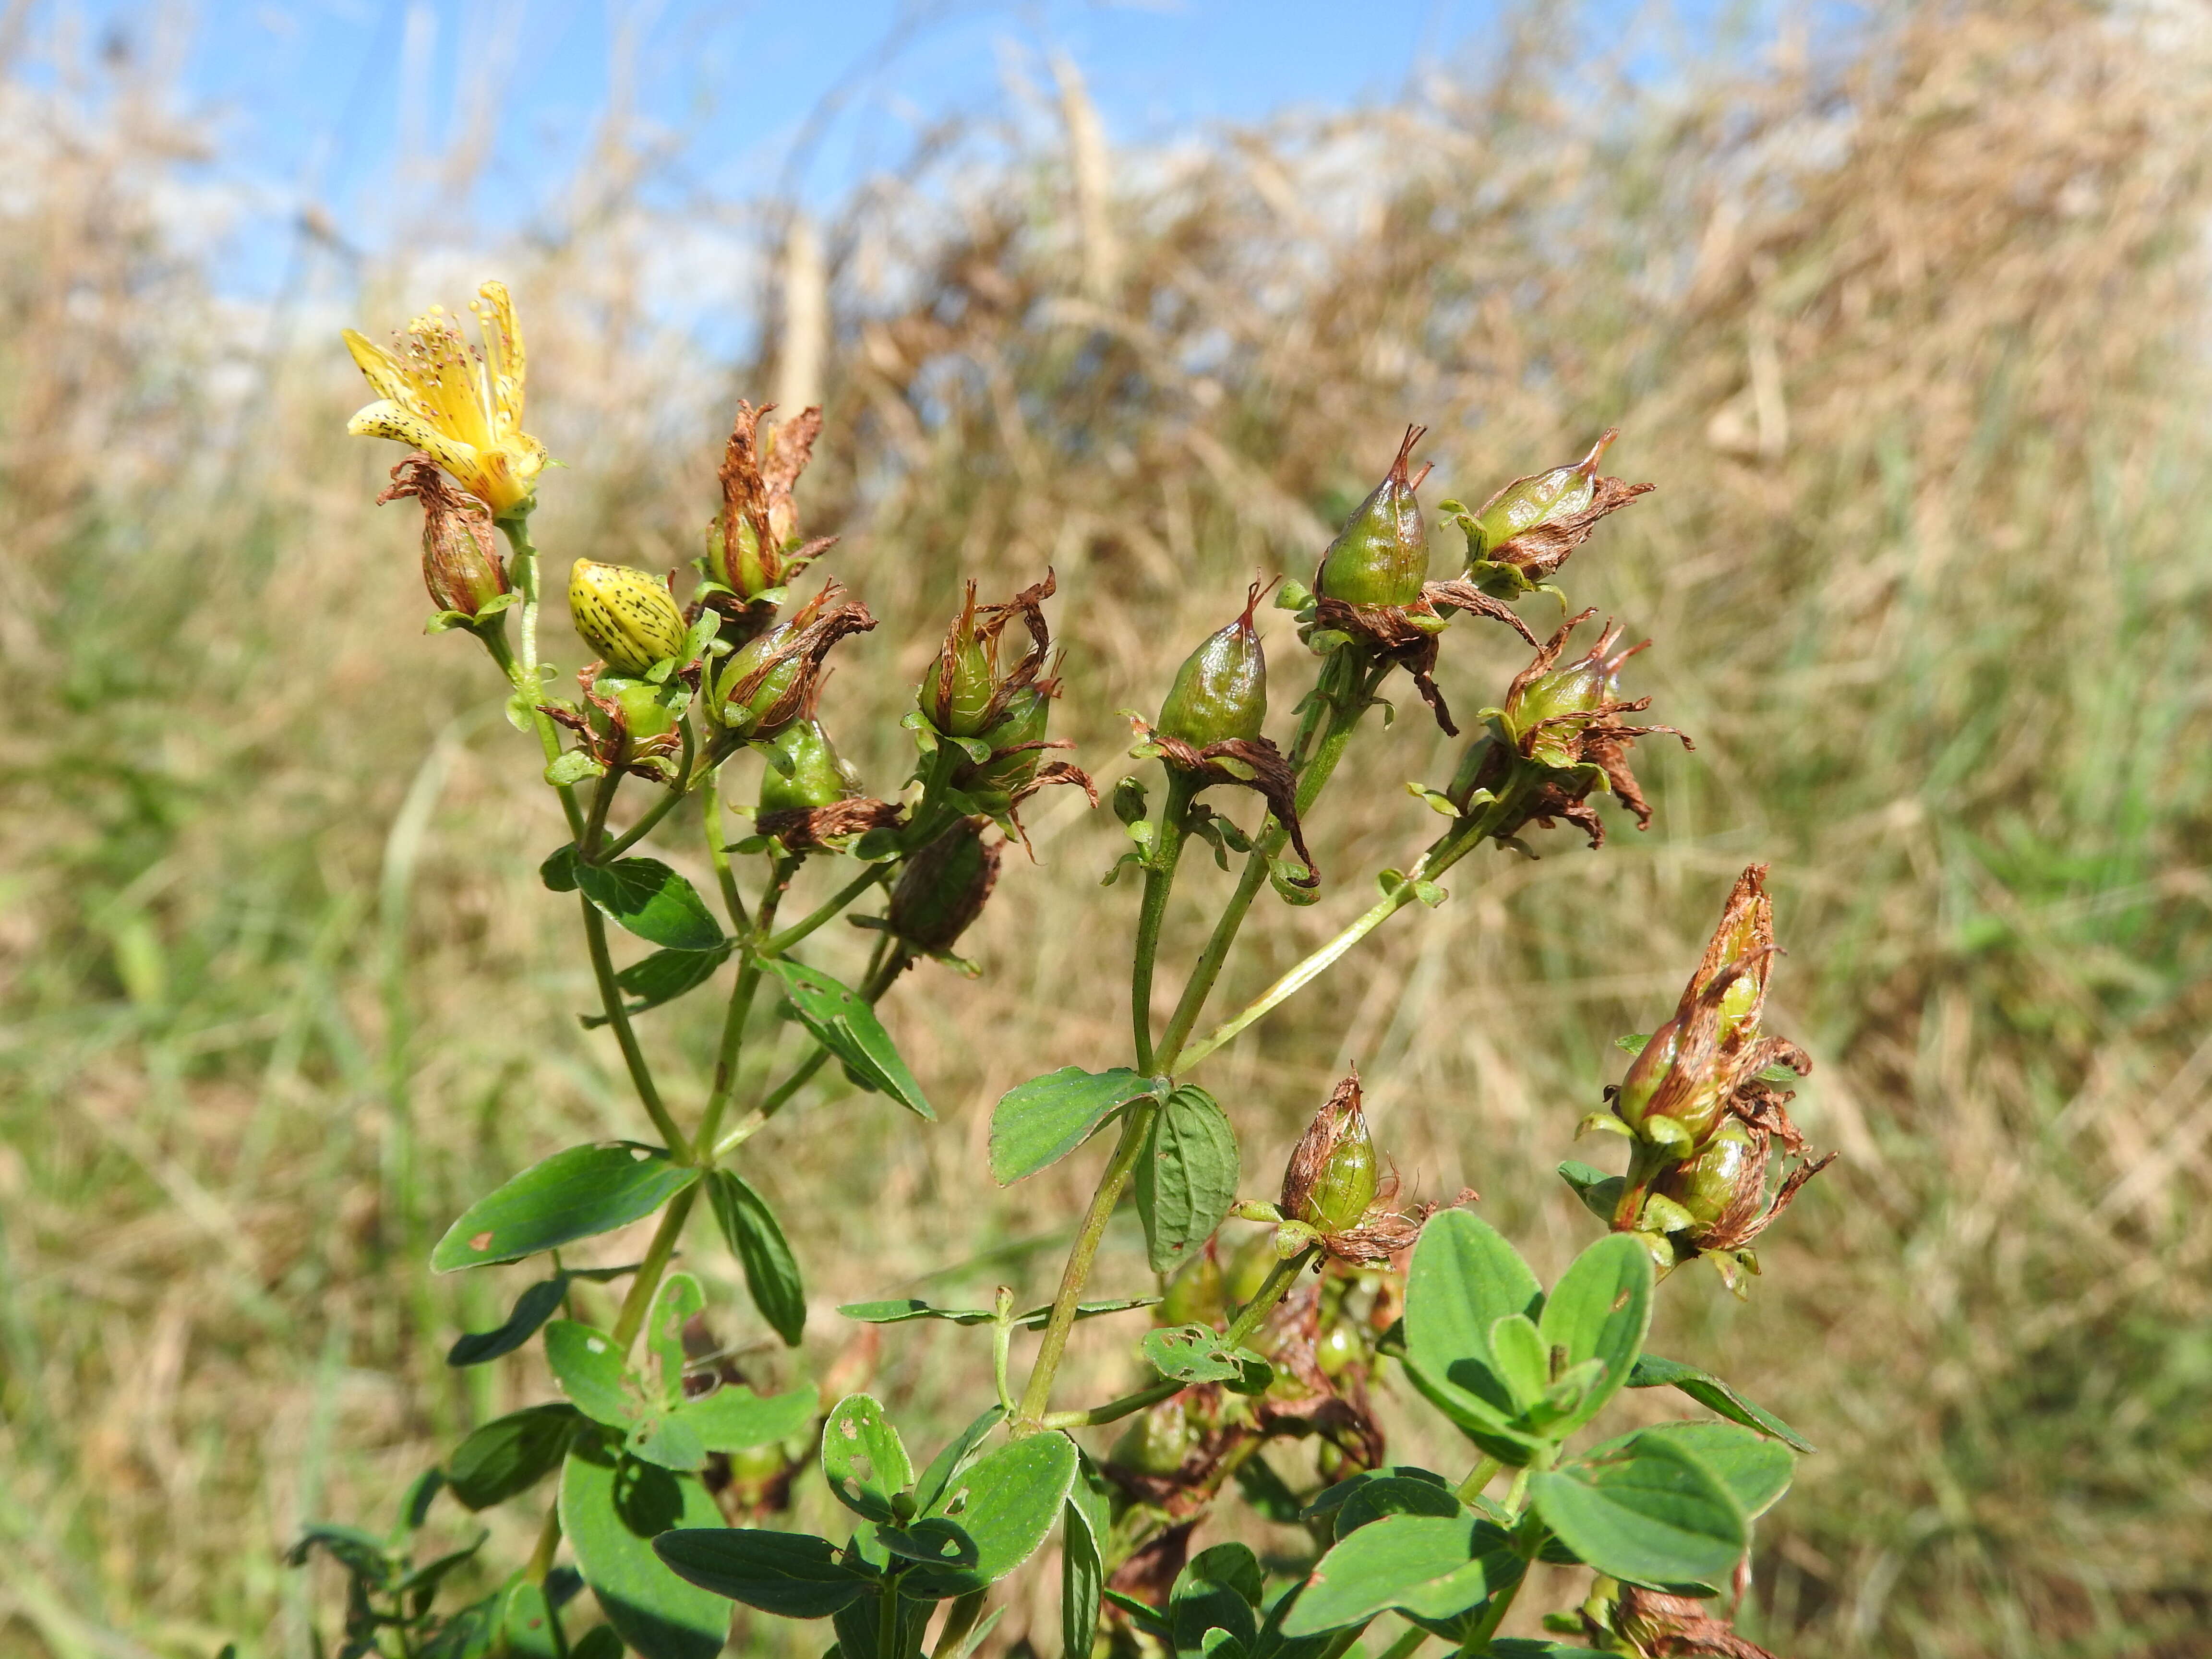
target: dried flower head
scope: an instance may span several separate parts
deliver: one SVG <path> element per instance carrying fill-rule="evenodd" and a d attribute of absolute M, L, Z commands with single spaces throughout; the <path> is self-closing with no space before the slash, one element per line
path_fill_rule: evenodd
<path fill-rule="evenodd" d="M 762 422 L 775 405 L 757 408 L 740 399 L 719 474 L 724 503 L 718 517 L 708 527 L 706 568 L 710 580 L 729 595 L 709 594 L 730 614 L 757 611 L 756 622 L 764 623 L 773 606 L 759 603 L 764 596 L 784 587 L 834 543 L 836 538 L 802 540 L 794 500 L 794 488 L 823 426 L 822 410 L 811 406 L 794 418 L 763 430 Z"/>
<path fill-rule="evenodd" d="M 376 498 L 379 506 L 403 497 L 418 500 L 423 507 L 422 570 L 426 587 L 441 612 L 475 620 L 489 608 L 493 615 L 505 606 L 494 605 L 511 590 L 495 540 L 491 511 L 483 501 L 450 485 L 428 454 L 411 453 L 392 469 L 390 487 Z"/>
<path fill-rule="evenodd" d="M 1364 1111 L 1358 1076 L 1355 1071 L 1339 1084 L 1294 1150 L 1285 1169 L 1279 1209 L 1284 1217 L 1313 1229 L 1326 1255 L 1357 1265 L 1383 1262 L 1412 1246 L 1435 1205 L 1420 1206 L 1411 1214 L 1390 1209 L 1401 1185 L 1394 1169 L 1380 1166 Z"/>
<path fill-rule="evenodd" d="M 526 510 L 547 456 L 543 444 L 522 430 L 526 362 L 522 336 L 509 294 L 502 283 L 486 282 L 470 307 L 479 321 L 483 348 L 471 347 L 456 319 L 437 306 L 410 321 L 389 350 L 351 330 L 343 331 L 349 353 L 380 397 L 349 419 L 349 434 L 395 440 L 426 453 L 500 518 Z"/>

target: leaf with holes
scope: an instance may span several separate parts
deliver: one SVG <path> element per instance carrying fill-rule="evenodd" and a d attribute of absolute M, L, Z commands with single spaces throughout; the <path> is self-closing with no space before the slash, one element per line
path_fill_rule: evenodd
<path fill-rule="evenodd" d="M 1262 1394 L 1273 1381 L 1273 1367 L 1267 1359 L 1246 1348 L 1225 1348 L 1221 1334 L 1205 1326 L 1194 1324 L 1158 1328 L 1147 1333 L 1139 1344 L 1146 1358 L 1165 1379 L 1187 1383 L 1221 1382 L 1233 1393 L 1253 1395 Z"/>
<path fill-rule="evenodd" d="M 623 1354 L 611 1335 L 581 1322 L 561 1320 L 546 1327 L 544 1346 L 547 1359 L 557 1383 L 584 1415 L 611 1427 L 626 1429 L 642 1416 L 642 1403 L 625 1364 Z"/>
<path fill-rule="evenodd" d="M 661 1148 L 619 1140 L 569 1148 L 526 1170 L 469 1207 L 442 1237 L 430 1256 L 434 1271 L 444 1272 L 510 1261 L 620 1228 L 652 1213 L 698 1178 L 698 1170 L 678 1164 Z"/>
<path fill-rule="evenodd" d="M 926 1121 L 935 1121 L 936 1115 L 871 1005 L 828 975 L 787 958 L 774 958 L 765 964 L 782 980 L 792 1008 L 823 1046 L 843 1062 L 849 1075 L 866 1088 L 884 1093 Z"/>
<path fill-rule="evenodd" d="M 848 1508 L 872 1521 L 888 1523 L 897 1519 L 891 1499 L 914 1485 L 914 1470 L 897 1430 L 890 1423 L 880 1403 L 866 1395 L 852 1395 L 839 1401 L 823 1422 L 821 1451 L 823 1470 L 834 1494 Z"/>
<path fill-rule="evenodd" d="M 954 1523 L 973 1541 L 976 1553 L 974 1565 L 963 1569 L 932 1566 L 915 1569 L 902 1582 L 905 1593 L 938 1601 L 979 1591 L 1017 1568 L 1041 1545 L 1061 1512 L 1076 1475 L 1079 1454 L 1066 1435 L 1047 1431 L 1017 1440 L 985 1455 L 948 1483 L 930 1512 Z"/>
<path fill-rule="evenodd" d="M 725 1383 L 712 1393 L 683 1401 L 671 1414 L 696 1435 L 708 1452 L 736 1452 L 794 1438 L 808 1431 L 817 1410 L 818 1396 L 813 1388 L 802 1387 L 777 1395 L 759 1395 L 740 1384 Z"/>

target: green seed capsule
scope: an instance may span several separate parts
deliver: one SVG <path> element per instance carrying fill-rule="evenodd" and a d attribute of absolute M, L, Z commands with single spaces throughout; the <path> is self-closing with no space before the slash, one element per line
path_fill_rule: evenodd
<path fill-rule="evenodd" d="M 1753 1130 L 1732 1116 L 1721 1124 L 1703 1149 L 1692 1160 L 1668 1172 L 1657 1184 L 1657 1190 L 1682 1206 L 1703 1229 L 1710 1227 L 1735 1204 L 1741 1187 L 1755 1176 L 1763 1191 L 1765 1170 Z"/>
<path fill-rule="evenodd" d="M 1685 1020 L 1679 1017 L 1662 1026 L 1636 1058 L 1624 1079 L 1613 1103 L 1614 1113 L 1632 1128 L 1642 1131 L 1661 1088 L 1675 1073 L 1683 1044 Z M 1702 1142 L 1719 1117 L 1722 1102 L 1717 1066 L 1708 1065 L 1705 1075 L 1689 1079 L 1691 1088 L 1678 1092 L 1668 1103 L 1666 1115 L 1688 1132 L 1694 1142 Z"/>
<path fill-rule="evenodd" d="M 1602 661 L 1594 653 L 1540 678 L 1509 698 L 1504 723 L 1516 740 L 1534 734 L 1523 749 L 1528 758 L 1540 764 L 1563 768 L 1576 763 L 1575 741 L 1582 729 L 1577 724 L 1544 727 L 1540 722 L 1565 716 L 1592 714 L 1610 699 L 1613 685 Z"/>
<path fill-rule="evenodd" d="M 1350 518 L 1325 555 L 1315 584 L 1320 594 L 1350 604 L 1389 606 L 1407 606 L 1419 599 L 1428 573 L 1430 557 L 1425 524 L 1415 495 L 1419 480 L 1408 475 L 1410 453 L 1425 429 L 1411 427 L 1388 475 Z"/>
<path fill-rule="evenodd" d="M 1162 1303 L 1154 1310 L 1155 1322 L 1163 1325 L 1215 1324 L 1230 1311 L 1224 1304 L 1224 1275 L 1218 1260 L 1210 1249 L 1194 1257 L 1179 1268 L 1166 1285 Z"/>
<path fill-rule="evenodd" d="M 573 565 L 568 594 L 572 617 L 578 633 L 597 650 L 610 666 L 624 674 L 641 674 L 658 661 L 678 657 L 684 648 L 687 634 L 682 614 L 665 582 L 632 568 L 579 560 Z"/>
<path fill-rule="evenodd" d="M 592 684 L 594 695 L 614 701 L 622 709 L 622 726 L 633 743 L 675 731 L 678 719 L 663 701 L 663 688 L 647 681 L 626 676 L 600 675 Z M 586 714 L 593 730 L 602 735 L 611 735 L 614 723 L 605 709 L 587 702 Z"/>
<path fill-rule="evenodd" d="M 977 769 L 961 786 L 971 794 L 986 802 L 993 793 L 1009 795 L 1035 779 L 1044 755 L 1043 750 L 1015 746 L 1043 741 L 1048 729 L 1052 697 L 1033 685 L 1017 691 L 1008 703 L 1007 715 L 981 737 L 994 751 L 1013 750 Z"/>
<path fill-rule="evenodd" d="M 972 636 L 951 642 L 933 661 L 921 684 L 918 704 L 939 730 L 955 737 L 975 737 L 981 733 L 996 687 L 993 665 L 984 646 Z"/>
<path fill-rule="evenodd" d="M 1252 1237 L 1231 1257 L 1225 1276 L 1224 1288 L 1231 1308 L 1243 1308 L 1256 1296 L 1279 1260 L 1275 1249 L 1273 1231 L 1267 1230 Z"/>
<path fill-rule="evenodd" d="M 765 768 L 757 805 L 762 812 L 814 809 L 830 805 L 857 793 L 855 781 L 840 759 L 819 721 L 810 719 L 795 721 L 771 740 L 770 747 L 793 767 L 787 776 L 771 757 Z"/>
<path fill-rule="evenodd" d="M 1352 1115 L 1322 1164 L 1321 1172 L 1300 1208 L 1298 1218 L 1328 1233 L 1343 1233 L 1357 1228 L 1374 1201 L 1379 1181 L 1373 1140 L 1362 1113 Z"/>
<path fill-rule="evenodd" d="M 1182 1401 L 1173 1398 L 1142 1413 L 1116 1441 L 1109 1455 L 1109 1462 L 1140 1474 L 1163 1478 L 1177 1473 L 1196 1437 Z"/>
<path fill-rule="evenodd" d="M 1489 500 L 1474 518 L 1482 556 L 1489 556 L 1515 536 L 1541 525 L 1554 523 L 1587 510 L 1595 497 L 1597 472 L 1604 452 L 1619 434 L 1609 429 L 1581 462 L 1516 480 Z"/>
<path fill-rule="evenodd" d="M 790 623 L 781 623 L 738 647 L 715 678 L 714 711 L 723 724 L 739 732 L 750 732 L 789 696 L 805 666 L 796 655 L 775 665 L 739 702 L 735 702 L 743 686 L 790 640 L 795 630 Z"/>
<path fill-rule="evenodd" d="M 996 884 L 1001 853 L 999 843 L 986 845 L 981 838 L 988 820 L 970 818 L 957 823 L 908 860 L 890 901 L 887 918 L 892 932 L 912 945 L 935 955 L 949 951 L 979 915 Z"/>
<path fill-rule="evenodd" d="M 1365 1346 L 1356 1329 L 1347 1323 L 1340 1322 L 1329 1326 L 1321 1335 L 1316 1345 L 1316 1363 L 1324 1375 L 1333 1378 L 1339 1377 L 1365 1357 Z"/>
<path fill-rule="evenodd" d="M 1157 727 L 1160 733 L 1200 748 L 1218 742 L 1260 737 L 1267 711 L 1267 671 L 1265 657 L 1254 622 L 1254 611 L 1263 588 L 1256 582 L 1249 591 L 1247 607 L 1239 617 L 1209 637 L 1182 663 L 1160 712 Z"/>

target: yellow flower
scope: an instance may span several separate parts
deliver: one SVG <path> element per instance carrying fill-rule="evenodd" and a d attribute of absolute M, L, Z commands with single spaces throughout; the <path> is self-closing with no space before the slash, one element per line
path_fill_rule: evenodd
<path fill-rule="evenodd" d="M 380 396 L 348 422 L 349 434 L 396 440 L 427 453 L 462 485 L 504 518 L 531 501 L 536 477 L 549 459 L 542 443 L 521 430 L 526 361 L 522 336 L 506 286 L 488 281 L 470 308 L 478 319 L 484 343 L 481 354 L 470 345 L 457 320 L 438 307 L 410 321 L 395 351 L 381 348 L 351 329 L 343 334 L 355 361 Z"/>

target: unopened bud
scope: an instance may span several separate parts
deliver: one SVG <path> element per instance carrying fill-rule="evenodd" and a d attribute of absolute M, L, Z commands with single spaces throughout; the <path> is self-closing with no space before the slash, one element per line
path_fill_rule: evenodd
<path fill-rule="evenodd" d="M 962 787 L 980 800 L 988 800 L 997 794 L 1010 795 L 1035 779 L 1044 755 L 1043 749 L 1023 746 L 1042 743 L 1048 730 L 1052 694 L 1043 687 L 1031 686 L 1017 690 L 1008 703 L 1006 715 L 981 736 L 994 750 L 995 757 L 962 780 Z"/>
<path fill-rule="evenodd" d="M 889 927 L 896 935 L 924 951 L 940 955 L 950 951 L 980 914 L 996 884 L 1002 847 L 981 840 L 988 820 L 972 817 L 957 823 L 909 859 L 891 896 L 888 910 Z"/>
<path fill-rule="evenodd" d="M 1616 1115 L 1646 1140 L 1655 1139 L 1655 1131 L 1666 1127 L 1651 1123 L 1660 1090 L 1672 1080 L 1664 1116 L 1688 1137 L 1692 1146 L 1702 1141 L 1719 1115 L 1722 1105 L 1722 1079 L 1709 1042 L 1702 1045 L 1702 1054 L 1684 1054 L 1685 1036 L 1692 1034 L 1688 1018 L 1670 1019 L 1651 1036 L 1625 1075 L 1613 1104 Z"/>
<path fill-rule="evenodd" d="M 1739 878 L 1683 1000 L 1686 1005 L 1701 994 L 1723 973 L 1743 964 L 1724 989 L 1720 1006 L 1720 1030 L 1723 1040 L 1756 1033 L 1773 951 L 1772 902 L 1764 888 L 1766 865 L 1748 866 Z"/>
<path fill-rule="evenodd" d="M 1264 587 L 1256 582 L 1249 590 L 1247 605 L 1240 617 L 1207 638 L 1182 664 L 1163 705 L 1156 728 L 1160 733 L 1200 748 L 1223 741 L 1255 738 L 1261 735 L 1267 711 L 1267 665 L 1253 615 Z"/>
<path fill-rule="evenodd" d="M 642 674 L 656 662 L 678 657 L 684 648 L 687 628 L 665 582 L 633 568 L 578 560 L 572 568 L 568 593 L 575 629 L 619 673 Z"/>
<path fill-rule="evenodd" d="M 828 806 L 859 793 L 857 780 L 837 755 L 819 721 L 807 718 L 793 723 L 770 741 L 757 804 L 762 813 L 810 810 Z M 778 761 L 787 762 L 791 769 L 787 774 Z"/>
<path fill-rule="evenodd" d="M 1349 519 L 1324 556 L 1315 585 L 1320 595 L 1351 604 L 1384 606 L 1406 606 L 1419 599 L 1427 578 L 1430 557 L 1425 524 L 1415 493 L 1428 468 L 1418 477 L 1409 475 L 1410 453 L 1425 429 L 1410 426 L 1389 474 Z"/>
<path fill-rule="evenodd" d="M 1330 1237 L 1358 1230 L 1376 1200 L 1380 1177 L 1373 1140 L 1362 1109 L 1357 1074 L 1346 1079 L 1319 1112 L 1293 1153 L 1285 1173 L 1281 1205 L 1284 1212 Z"/>
<path fill-rule="evenodd" d="M 1695 1224 L 1691 1234 L 1694 1240 L 1739 1210 L 1753 1214 L 1764 1205 L 1767 1159 L 1765 1142 L 1749 1126 L 1732 1117 L 1723 1121 L 1695 1158 L 1665 1172 L 1656 1183 L 1655 1190 L 1680 1206 Z"/>
<path fill-rule="evenodd" d="M 802 658 L 793 655 L 769 664 L 799 631 L 792 623 L 780 623 L 738 647 L 714 678 L 714 694 L 710 704 L 717 720 L 734 731 L 770 737 L 782 721 L 773 718 L 791 696 L 805 667 Z"/>

